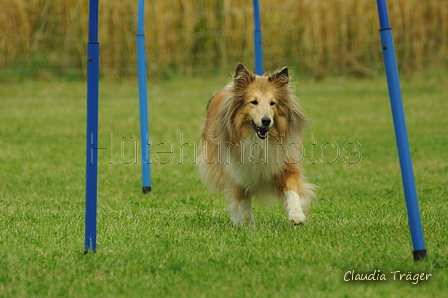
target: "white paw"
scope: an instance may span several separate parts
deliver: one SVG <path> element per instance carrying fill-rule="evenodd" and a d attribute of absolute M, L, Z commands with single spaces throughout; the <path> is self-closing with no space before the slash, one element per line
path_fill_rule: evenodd
<path fill-rule="evenodd" d="M 302 212 L 297 212 L 293 214 L 291 213 L 289 213 L 288 218 L 293 224 L 297 225 L 301 224 L 306 221 L 306 217 L 304 213 Z"/>
<path fill-rule="evenodd" d="M 302 209 L 301 204 L 301 200 L 299 196 L 293 191 L 286 191 L 285 194 L 286 199 L 285 202 L 285 208 L 287 212 L 288 218 L 290 221 L 297 225 L 303 223 L 306 219 L 306 217 Z"/>
<path fill-rule="evenodd" d="M 229 213 L 230 211 L 230 216 L 233 223 L 238 226 L 241 226 L 247 223 L 248 226 L 255 226 L 255 224 L 252 212 L 252 206 L 251 201 L 250 199 L 246 199 L 241 202 L 233 201 L 228 208 Z"/>
<path fill-rule="evenodd" d="M 235 226 L 243 226 L 245 224 L 250 227 L 255 227 L 255 223 L 254 219 L 249 217 L 249 218 L 231 217 L 231 219 Z"/>

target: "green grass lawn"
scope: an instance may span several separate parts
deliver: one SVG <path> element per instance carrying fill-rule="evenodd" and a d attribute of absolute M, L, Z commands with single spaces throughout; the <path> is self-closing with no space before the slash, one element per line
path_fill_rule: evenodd
<path fill-rule="evenodd" d="M 133 81 L 120 83 L 100 82 L 100 146 L 99 167 L 97 253 L 84 256 L 85 93 L 85 82 L 31 82 L 2 84 L 0 93 L 0 297 L 417 297 L 444 297 L 448 283 L 447 183 L 448 165 L 448 101 L 447 80 L 412 80 L 401 82 L 425 239 L 429 258 L 427 263 L 413 264 L 411 243 L 385 78 L 367 80 L 333 79 L 320 82 L 300 81 L 296 84 L 296 93 L 313 124 L 307 132 L 304 161 L 310 181 L 318 186 L 318 199 L 307 222 L 301 226 L 291 226 L 280 206 L 256 204 L 254 210 L 257 227 L 233 227 L 225 209 L 228 202 L 220 195 L 210 194 L 198 178 L 195 162 L 195 153 L 206 103 L 213 93 L 227 82 L 227 78 L 179 79 L 148 85 L 150 113 L 153 193 L 141 194 L 141 172 L 138 148 L 139 134 L 137 84 Z M 384 273 L 387 281 L 344 281 L 352 270 L 357 274 Z M 420 273 L 431 274 L 429 280 L 416 283 L 400 279 L 396 271 L 413 276 Z"/>

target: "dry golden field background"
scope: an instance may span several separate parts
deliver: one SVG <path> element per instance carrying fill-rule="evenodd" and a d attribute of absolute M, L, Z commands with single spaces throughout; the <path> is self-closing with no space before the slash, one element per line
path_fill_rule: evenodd
<path fill-rule="evenodd" d="M 383 70 L 376 0 L 304 0 L 300 1 L 286 0 L 277 2 L 260 0 L 265 68 L 271 70 L 284 65 L 292 66 L 298 72 L 317 77 L 332 75 L 372 76 Z M 252 1 L 222 0 L 159 0 L 145 2 L 145 26 L 148 72 L 149 77 L 162 77 L 174 74 L 189 75 L 198 72 L 229 72 L 239 60 L 253 68 L 253 20 Z M 68 0 L 0 0 L 0 68 L 3 70 L 0 79 L 17 76 L 28 76 L 51 77 L 63 75 L 82 76 L 86 71 L 86 49 L 88 25 L 88 1 Z M 446 0 L 388 0 L 389 13 L 396 43 L 397 56 L 401 72 L 408 74 L 418 71 L 447 69 L 448 61 L 448 6 Z M 122 77 L 136 75 L 135 41 L 137 17 L 137 1 L 100 0 L 99 35 L 101 54 L 101 71 L 103 76 Z"/>

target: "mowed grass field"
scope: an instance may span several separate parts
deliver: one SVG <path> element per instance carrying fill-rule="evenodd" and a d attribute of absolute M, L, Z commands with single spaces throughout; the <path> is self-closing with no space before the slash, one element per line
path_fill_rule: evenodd
<path fill-rule="evenodd" d="M 254 204 L 256 228 L 234 227 L 228 217 L 226 199 L 220 195 L 209 193 L 198 177 L 195 157 L 206 103 L 213 93 L 228 81 L 226 77 L 206 78 L 200 79 L 180 78 L 148 85 L 150 119 L 153 193 L 141 194 L 141 182 L 137 84 L 133 81 L 100 83 L 100 145 L 98 196 L 98 245 L 96 254 L 84 255 L 85 145 L 86 87 L 84 82 L 31 82 L 1 84 L 0 96 L 0 297 L 412 297 L 444 297 L 448 282 L 447 184 L 448 164 L 448 95 L 446 79 L 415 79 L 402 81 L 402 88 L 423 226 L 429 262 L 413 264 L 412 249 L 385 78 L 365 80 L 329 79 L 319 82 L 296 79 L 296 92 L 306 113 L 314 121 L 306 133 L 304 161 L 310 181 L 318 186 L 318 198 L 305 225 L 291 226 L 279 205 Z M 356 274 L 373 274 L 377 280 L 384 274 L 385 281 L 355 281 Z M 423 272 L 428 280 L 414 279 Z"/>

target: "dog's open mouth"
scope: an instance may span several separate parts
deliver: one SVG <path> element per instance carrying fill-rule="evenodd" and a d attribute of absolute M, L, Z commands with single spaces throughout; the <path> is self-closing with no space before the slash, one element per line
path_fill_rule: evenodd
<path fill-rule="evenodd" d="M 252 120 L 252 125 L 254 130 L 259 138 L 262 139 L 266 139 L 268 135 L 269 129 L 269 127 L 258 127 Z"/>

